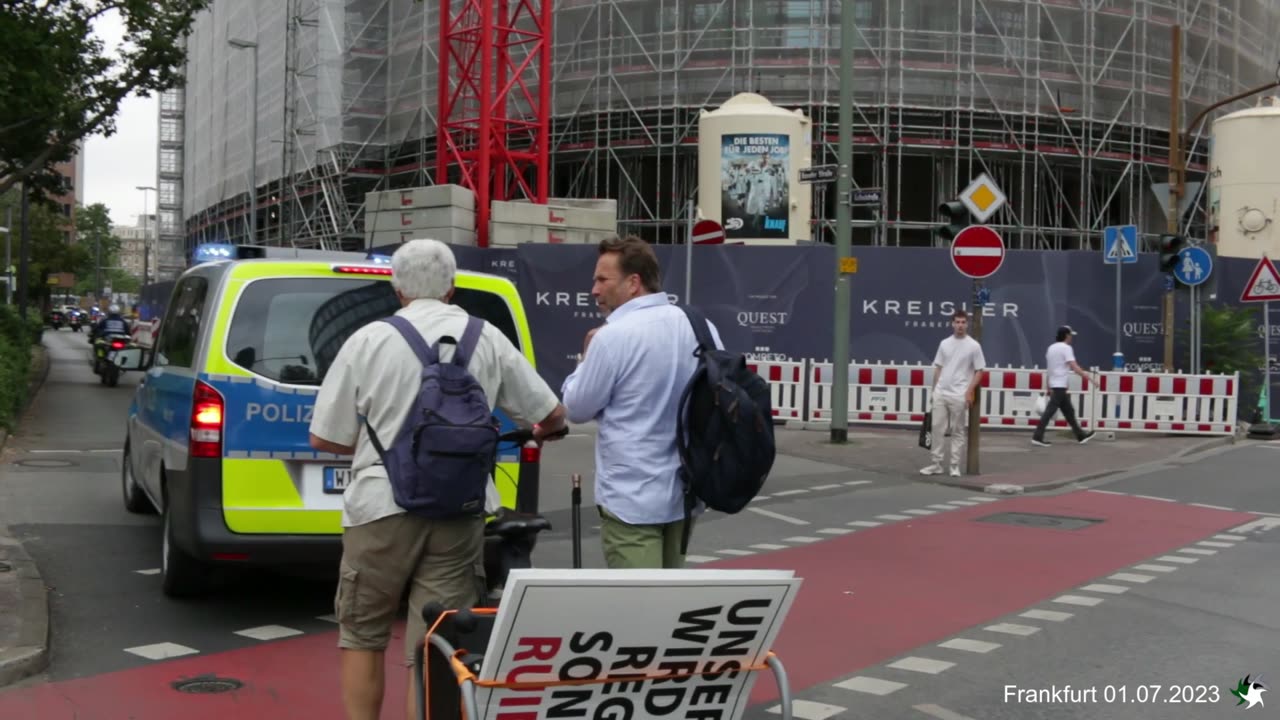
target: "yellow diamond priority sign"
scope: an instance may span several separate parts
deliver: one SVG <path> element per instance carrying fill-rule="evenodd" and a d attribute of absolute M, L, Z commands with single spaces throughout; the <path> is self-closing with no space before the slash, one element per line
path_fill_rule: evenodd
<path fill-rule="evenodd" d="M 1006 197 L 997 184 L 986 173 L 982 173 L 960 194 L 959 199 L 980 222 L 984 222 L 997 212 L 1006 202 Z"/>

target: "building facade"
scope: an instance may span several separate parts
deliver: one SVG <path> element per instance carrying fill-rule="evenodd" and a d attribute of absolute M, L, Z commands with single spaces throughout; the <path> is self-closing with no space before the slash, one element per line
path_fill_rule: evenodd
<path fill-rule="evenodd" d="M 661 243 L 681 240 L 684 201 L 696 197 L 698 114 L 741 92 L 755 92 L 788 109 L 798 108 L 813 120 L 813 164 L 836 163 L 840 47 L 852 43 L 854 56 L 854 184 L 881 190 L 881 206 L 855 210 L 855 244 L 933 245 L 939 203 L 952 199 L 980 172 L 988 172 L 1008 196 L 1008 205 L 989 221 L 1001 229 L 1010 248 L 1097 248 L 1105 225 L 1137 223 L 1147 244 L 1164 230 L 1163 213 L 1150 185 L 1166 181 L 1170 126 L 1173 26 L 1182 28 L 1181 125 L 1218 100 L 1273 80 L 1280 41 L 1280 4 L 1264 0 L 1095 0 L 850 0 L 858 28 L 852 38 L 841 38 L 839 0 L 546 0 L 555 2 L 551 153 L 552 197 L 615 198 L 622 229 Z M 248 241 L 249 207 L 256 207 L 256 242 L 330 248 L 362 246 L 364 193 L 433 183 L 435 145 L 437 5 L 409 0 L 215 0 L 188 38 L 187 86 L 161 99 L 159 230 L 171 264 L 198 242 Z M 814 238 L 834 241 L 835 192 L 815 194 Z M 1202 124 L 1186 148 L 1191 181 L 1206 172 L 1208 125 Z M 1222 108 L 1223 113 L 1253 104 L 1249 100 Z"/>
<path fill-rule="evenodd" d="M 120 239 L 119 263 L 126 273 L 143 280 L 151 260 L 147 249 L 149 244 L 154 245 L 157 218 L 156 214 L 138 215 L 134 226 L 117 226 L 112 229 L 113 235 Z"/>

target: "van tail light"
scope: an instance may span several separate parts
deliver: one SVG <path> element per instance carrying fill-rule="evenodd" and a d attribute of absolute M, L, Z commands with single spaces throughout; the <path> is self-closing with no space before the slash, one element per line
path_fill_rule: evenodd
<path fill-rule="evenodd" d="M 215 389 L 203 382 L 197 381 L 195 386 L 190 429 L 190 453 L 191 457 L 212 458 L 222 457 L 222 434 L 225 404 L 223 398 Z"/>
<path fill-rule="evenodd" d="M 331 268 L 333 272 L 345 274 L 372 275 L 379 275 L 388 276 L 392 275 L 392 268 L 387 266 L 371 266 L 349 265 L 336 265 Z"/>
<path fill-rule="evenodd" d="M 527 464 L 537 463 L 540 462 L 541 448 L 535 441 L 529 441 L 522 446 L 520 454 L 520 462 Z"/>

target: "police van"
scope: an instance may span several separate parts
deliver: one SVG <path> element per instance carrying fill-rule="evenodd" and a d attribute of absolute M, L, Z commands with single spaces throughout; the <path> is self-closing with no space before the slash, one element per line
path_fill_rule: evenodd
<path fill-rule="evenodd" d="M 309 446 L 309 426 L 315 398 L 326 372 L 344 341 L 362 325 L 391 315 L 401 307 L 391 285 L 389 259 L 355 253 L 226 246 L 218 258 L 191 266 L 175 283 L 152 347 L 127 350 L 117 361 L 124 368 L 144 371 L 128 413 L 121 477 L 124 504 L 130 512 L 162 515 L 162 584 L 165 595 L 184 596 L 207 591 L 210 567 L 229 565 L 333 565 L 340 555 L 342 494 L 351 478 L 350 457 L 317 452 Z M 452 303 L 497 327 L 534 363 L 529 325 L 515 287 L 507 278 L 459 270 Z M 520 458 L 536 460 L 515 446 L 502 448 L 494 480 L 504 507 L 515 507 Z M 516 426 L 499 413 L 504 433 Z"/>

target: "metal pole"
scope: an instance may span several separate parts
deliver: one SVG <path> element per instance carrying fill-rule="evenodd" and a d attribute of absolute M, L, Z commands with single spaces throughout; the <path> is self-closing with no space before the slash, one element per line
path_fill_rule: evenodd
<path fill-rule="evenodd" d="M 980 384 L 974 390 L 974 402 L 970 405 L 968 415 L 966 458 L 966 475 L 976 475 L 980 474 L 979 461 L 979 449 L 982 394 Z M 974 279 L 972 283 L 972 293 L 970 305 L 974 310 L 970 333 L 971 337 L 977 342 L 981 344 L 982 334 L 984 305 L 979 305 L 978 300 L 982 285 L 980 280 Z M 933 442 L 942 442 L 939 438 Z"/>
<path fill-rule="evenodd" d="M 13 286 L 14 276 L 10 268 L 12 267 L 11 246 L 11 240 L 13 232 L 12 217 L 12 206 L 6 207 L 5 260 L 6 294 L 6 305 L 12 305 L 13 297 Z"/>
<path fill-rule="evenodd" d="M 19 316 L 25 321 L 27 314 L 29 287 L 28 281 L 30 237 L 29 216 L 29 188 L 24 182 L 19 184 L 21 195 L 21 201 L 20 216 L 21 230 L 19 254 L 18 299 Z"/>
<path fill-rule="evenodd" d="M 1271 422 L 1273 416 L 1271 408 L 1272 395 L 1271 380 L 1271 338 L 1269 316 L 1270 301 L 1264 301 L 1264 359 L 1265 364 L 1264 375 L 1264 385 L 1267 399 L 1262 420 L 1265 424 Z"/>
<path fill-rule="evenodd" d="M 849 276 L 843 272 L 842 261 L 851 254 L 851 208 L 849 204 L 852 168 L 852 115 L 853 51 L 855 30 L 853 2 L 841 2 L 841 28 L 839 88 L 839 124 L 838 159 L 839 171 L 837 183 L 836 284 L 834 316 L 835 325 L 832 359 L 832 411 L 830 437 L 832 443 L 842 444 L 847 442 L 848 409 L 848 380 L 851 290 Z"/>
<path fill-rule="evenodd" d="M 256 176 L 258 132 L 258 46 L 256 42 L 252 47 L 253 66 L 252 89 L 253 100 L 252 104 L 251 135 L 250 188 L 249 244 L 256 244 L 257 214 L 256 191 Z"/>
<path fill-rule="evenodd" d="M 1181 150 L 1181 72 L 1182 38 L 1180 26 L 1175 23 L 1172 27 L 1169 152 L 1169 193 L 1167 223 L 1167 233 L 1178 234 L 1180 197 L 1183 191 L 1183 178 L 1184 172 Z M 1171 372 L 1173 368 L 1174 328 L 1175 317 L 1174 308 L 1174 290 L 1169 290 L 1164 293 L 1163 306 L 1164 357 L 1163 362 L 1165 372 Z"/>
<path fill-rule="evenodd" d="M 692 270 L 694 213 L 694 201 L 690 198 L 686 204 L 686 209 L 688 216 L 688 223 L 686 237 L 686 275 L 684 304 L 691 307 Z"/>
<path fill-rule="evenodd" d="M 1116 269 L 1115 280 L 1115 356 L 1118 358 L 1122 357 L 1122 276 L 1121 272 L 1123 253 L 1117 248 L 1115 265 Z M 1126 242 L 1122 234 L 1116 238 L 1117 244 Z M 1123 367 L 1115 369 L 1122 371 Z"/>
<path fill-rule="evenodd" d="M 95 238 L 95 297 L 101 299 L 103 287 L 101 274 L 102 268 L 101 245 L 101 238 Z"/>

